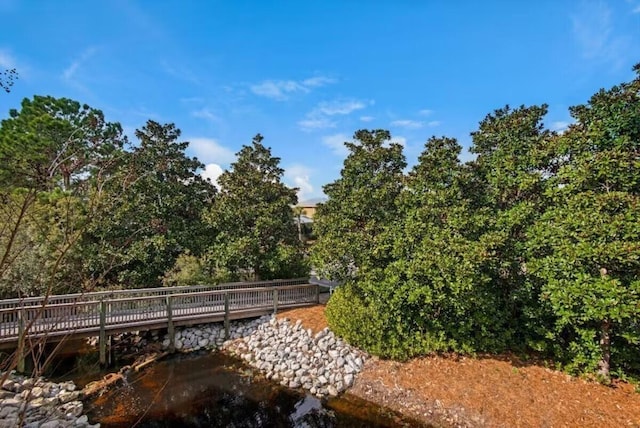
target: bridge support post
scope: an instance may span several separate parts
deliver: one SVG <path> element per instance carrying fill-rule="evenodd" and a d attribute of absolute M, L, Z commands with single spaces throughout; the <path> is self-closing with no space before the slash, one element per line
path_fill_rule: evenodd
<path fill-rule="evenodd" d="M 279 289 L 275 288 L 273 290 L 273 311 L 274 315 L 277 314 L 278 306 L 278 290 Z"/>
<path fill-rule="evenodd" d="M 106 366 L 107 361 L 106 354 L 107 343 L 106 332 L 106 303 L 103 299 L 100 302 L 100 320 L 99 343 L 99 361 L 101 366 Z"/>
<path fill-rule="evenodd" d="M 227 291 L 224 295 L 224 312 L 225 310 L 224 318 L 224 322 L 225 340 L 229 340 L 229 295 Z"/>
<path fill-rule="evenodd" d="M 16 353 L 17 361 L 17 366 L 16 368 L 19 373 L 25 373 L 25 323 L 22 309 L 18 314 L 18 345 Z"/>
<path fill-rule="evenodd" d="M 175 329 L 172 317 L 172 296 L 168 295 L 166 298 L 166 306 L 168 322 L 168 327 L 167 331 L 169 338 L 169 346 L 168 350 L 172 353 L 175 352 Z"/>

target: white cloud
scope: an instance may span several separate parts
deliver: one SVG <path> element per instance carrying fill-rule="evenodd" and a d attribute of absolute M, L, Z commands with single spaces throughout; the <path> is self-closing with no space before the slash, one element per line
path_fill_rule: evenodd
<path fill-rule="evenodd" d="M 352 140 L 344 133 L 337 133 L 339 134 L 330 135 L 322 137 L 322 143 L 331 149 L 334 154 L 343 158 L 346 158 L 350 151 L 345 147 L 344 142 Z"/>
<path fill-rule="evenodd" d="M 217 164 L 213 163 L 208 163 L 205 167 L 203 171 L 199 174 L 205 179 L 209 179 L 216 187 L 219 187 L 217 181 L 219 177 L 223 172 L 223 170 L 221 166 Z"/>
<path fill-rule="evenodd" d="M 631 13 L 634 14 L 640 13 L 640 1 L 636 0 L 626 0 L 627 4 L 629 4 L 631 8 Z"/>
<path fill-rule="evenodd" d="M 297 122 L 298 124 L 303 130 L 308 131 L 316 129 L 321 129 L 334 128 L 336 125 L 336 123 L 325 117 L 308 117 L 304 119 Z"/>
<path fill-rule="evenodd" d="M 318 87 L 325 86 L 329 84 L 332 84 L 337 82 L 337 80 L 332 78 L 321 76 L 316 76 L 318 77 L 314 77 L 303 80 L 302 83 L 304 86 L 311 87 Z"/>
<path fill-rule="evenodd" d="M 200 85 L 200 80 L 191 69 L 187 67 L 181 61 L 171 60 L 173 61 L 162 60 L 160 63 L 161 67 L 165 73 L 177 79 L 194 84 L 195 85 Z"/>
<path fill-rule="evenodd" d="M 90 47 L 86 49 L 63 71 L 62 76 L 64 79 L 68 81 L 73 79 L 80 66 L 82 65 L 93 56 L 94 56 L 97 51 L 97 47 Z"/>
<path fill-rule="evenodd" d="M 223 164 L 229 164 L 235 160 L 235 156 L 234 152 L 218 143 L 215 139 L 205 138 L 192 138 L 187 140 L 190 142 L 189 147 L 191 150 L 200 161 L 206 164 L 212 163 Z"/>
<path fill-rule="evenodd" d="M 370 122 L 374 120 L 376 118 L 372 116 L 361 116 L 360 119 L 363 122 Z"/>
<path fill-rule="evenodd" d="M 401 146 L 406 147 L 407 143 L 407 139 L 405 137 L 399 136 L 394 136 L 396 137 L 392 137 L 391 142 L 394 143 L 400 144 Z"/>
<path fill-rule="evenodd" d="M 367 106 L 364 102 L 356 100 L 337 100 L 330 102 L 321 102 L 316 109 L 317 113 L 326 115 L 330 116 L 337 115 L 347 115 L 354 111 L 365 108 Z"/>
<path fill-rule="evenodd" d="M 285 168 L 284 176 L 285 181 L 293 187 L 298 188 L 298 200 L 301 201 L 313 195 L 314 188 L 310 182 L 311 169 L 303 165 L 295 164 Z"/>
<path fill-rule="evenodd" d="M 346 100 L 336 100 L 328 102 L 321 102 L 311 111 L 306 115 L 305 119 L 298 121 L 298 124 L 303 130 L 308 131 L 316 129 L 321 129 L 332 128 L 336 126 L 336 122 L 330 119 L 333 116 L 341 116 L 348 115 L 353 112 L 362 109 L 366 107 L 367 103 L 363 101 L 351 99 Z"/>
<path fill-rule="evenodd" d="M 434 113 L 434 111 L 430 109 L 421 109 L 423 110 L 419 110 L 418 114 L 422 116 L 428 116 Z"/>
<path fill-rule="evenodd" d="M 301 81 L 289 80 L 266 80 L 258 84 L 251 85 L 250 88 L 253 93 L 257 95 L 273 99 L 273 100 L 282 101 L 288 99 L 289 95 L 296 93 L 308 93 L 313 88 L 324 86 L 336 82 L 336 80 L 331 78 L 320 76 L 315 76 L 317 77 L 308 78 Z"/>
<path fill-rule="evenodd" d="M 295 92 L 308 92 L 308 89 L 304 86 L 294 81 L 288 80 L 290 81 L 265 81 L 259 84 L 250 86 L 250 89 L 254 94 L 280 101 L 288 99 L 288 94 Z"/>
<path fill-rule="evenodd" d="M 434 120 L 436 121 L 431 121 L 427 123 L 427 126 L 430 127 L 435 127 L 440 125 L 441 123 L 440 121 Z"/>
<path fill-rule="evenodd" d="M 200 118 L 205 119 L 212 122 L 220 122 L 221 120 L 220 118 L 208 109 L 206 108 L 202 108 L 202 109 L 191 112 L 191 115 L 197 118 Z"/>
<path fill-rule="evenodd" d="M 12 69 L 17 67 L 17 62 L 15 58 L 9 51 L 2 49 L 0 49 L 0 68 L 3 69 Z"/>
<path fill-rule="evenodd" d="M 571 16 L 572 28 L 572 35 L 578 46 L 583 57 L 588 60 L 598 60 L 612 63 L 615 67 L 619 67 L 623 64 L 627 54 L 629 45 L 629 39 L 613 35 L 615 28 L 613 21 L 611 9 L 603 1 L 583 1 L 576 12 Z"/>
<path fill-rule="evenodd" d="M 418 129 L 424 126 L 424 123 L 420 121 L 411 120 L 405 119 L 401 120 L 396 120 L 391 122 L 391 126 L 401 127 L 409 129 Z"/>

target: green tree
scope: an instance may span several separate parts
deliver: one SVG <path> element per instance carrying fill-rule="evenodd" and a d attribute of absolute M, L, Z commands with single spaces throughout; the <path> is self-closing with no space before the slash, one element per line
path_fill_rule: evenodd
<path fill-rule="evenodd" d="M 401 145 L 391 142 L 390 132 L 382 130 L 360 130 L 355 133 L 353 142 L 345 143 L 350 152 L 344 163 L 340 179 L 323 187 L 328 198 L 327 202 L 319 205 L 314 224 L 318 239 L 312 249 L 313 265 L 320 274 L 345 283 L 331 297 L 327 310 L 328 321 L 333 330 L 351 342 L 364 347 L 372 352 L 388 356 L 401 356 L 402 347 L 400 342 L 407 338 L 403 326 L 402 307 L 393 303 L 392 299 L 397 295 L 397 278 L 389 276 L 385 270 L 394 259 L 393 250 L 396 222 L 401 221 L 398 200 L 403 188 L 403 169 L 406 165 Z"/>
<path fill-rule="evenodd" d="M 556 319 L 555 329 L 548 334 L 555 342 L 556 355 L 573 369 L 588 372 L 598 371 L 605 378 L 609 378 L 612 365 L 622 373 L 640 370 L 640 337 L 638 321 L 640 317 L 640 77 L 631 82 L 598 92 L 587 103 L 570 109 L 576 122 L 562 135 L 555 139 L 552 152 L 555 156 L 557 171 L 546 191 L 554 203 L 538 221 L 530 236 L 531 265 L 534 272 L 544 283 L 540 297 L 551 305 Z M 640 74 L 640 64 L 634 68 Z"/>
<path fill-rule="evenodd" d="M 397 280 L 397 297 L 393 304 L 402 305 L 403 323 L 413 330 L 413 339 L 404 346 L 414 345 L 414 349 L 408 348 L 411 354 L 443 350 L 470 351 L 498 349 L 502 347 L 500 331 L 502 324 L 497 316 L 495 296 L 491 289 L 490 277 L 483 270 L 484 250 L 478 239 L 484 231 L 478 219 L 486 209 L 474 206 L 469 171 L 458 159 L 461 148 L 455 139 L 431 137 L 427 142 L 418 162 L 409 175 L 402 196 L 402 217 L 398 222 L 399 227 L 394 248 L 395 260 L 388 270 Z"/>
<path fill-rule="evenodd" d="M 8 118 L 0 124 L 0 197 L 3 203 L 0 212 L 0 287 L 5 296 L 25 295 L 69 291 L 80 283 L 77 278 L 83 274 L 82 265 L 76 253 L 77 244 L 91 215 L 92 201 L 87 190 L 92 177 L 104 172 L 114 153 L 119 153 L 124 141 L 119 125 L 105 122 L 101 112 L 71 100 L 37 96 L 32 100 L 24 99 L 21 111 L 11 110 Z"/>
<path fill-rule="evenodd" d="M 189 142 L 178 142 L 181 132 L 172 124 L 160 124 L 150 119 L 143 128 L 135 131 L 140 144 L 124 155 L 110 177 L 102 187 L 96 190 L 104 193 L 100 199 L 99 214 L 91 224 L 84 241 L 85 261 L 88 271 L 103 275 L 107 284 L 115 282 L 127 287 L 147 287 L 159 285 L 166 271 L 172 268 L 178 256 L 185 252 L 200 256 L 211 233 L 202 220 L 202 213 L 215 197 L 215 186 L 201 178 L 197 171 L 205 166 L 196 159 L 184 155 Z"/>
<path fill-rule="evenodd" d="M 3 120 L 0 129 L 0 182 L 4 186 L 31 188 L 39 190 L 50 190 L 57 187 L 66 190 L 72 190 L 72 185 L 84 181 L 92 172 L 101 168 L 122 148 L 126 141 L 119 124 L 106 122 L 101 111 L 65 98 L 58 99 L 48 96 L 34 96 L 33 100 L 24 99 L 20 111 L 14 109 L 10 110 L 8 119 Z"/>
<path fill-rule="evenodd" d="M 384 130 L 359 130 L 354 135 L 354 142 L 344 142 L 350 152 L 344 163 L 340 178 L 332 183 L 326 185 L 323 189 L 328 198 L 326 202 L 318 205 L 318 210 L 314 218 L 314 230 L 318 237 L 312 251 L 312 261 L 315 268 L 321 275 L 340 281 L 358 278 L 369 269 L 384 266 L 390 259 L 392 238 L 389 234 L 390 227 L 398 220 L 399 211 L 396 203 L 403 186 L 403 169 L 407 165 L 400 144 L 390 142 L 391 136 L 389 132 Z"/>
<path fill-rule="evenodd" d="M 219 178 L 220 193 L 205 216 L 206 220 L 216 234 L 208 250 L 207 263 L 210 269 L 219 280 L 226 280 L 250 278 L 259 279 L 270 279 L 303 276 L 308 274 L 308 269 L 303 259 L 302 244 L 299 240 L 292 207 L 297 203 L 296 190 L 289 188 L 282 183 L 283 169 L 279 167 L 280 159 L 271 155 L 271 150 L 262 144 L 263 137 L 258 134 L 253 140 L 252 145 L 243 147 L 237 154 L 237 160 Z"/>
<path fill-rule="evenodd" d="M 548 154 L 548 148 L 554 134 L 543 127 L 543 119 L 547 112 L 547 105 L 513 108 L 507 106 L 489 115 L 481 122 L 477 131 L 472 133 L 473 144 L 470 150 L 478 156 L 470 165 L 473 175 L 472 184 L 475 189 L 473 193 L 476 207 L 484 209 L 474 209 L 473 222 L 484 230 L 478 241 L 483 247 L 484 261 L 480 269 L 491 278 L 496 308 L 502 314 L 496 317 L 496 323 L 504 325 L 501 335 L 510 346 L 530 346 L 543 351 L 544 343 L 543 339 L 547 329 L 545 307 L 540 305 L 538 300 L 540 283 L 528 273 L 526 264 L 527 232 L 543 211 L 547 202 L 543 192 L 549 177 L 553 172 Z"/>

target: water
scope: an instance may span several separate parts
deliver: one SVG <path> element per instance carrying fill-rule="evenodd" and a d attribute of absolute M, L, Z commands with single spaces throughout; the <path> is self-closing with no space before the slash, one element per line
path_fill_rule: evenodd
<path fill-rule="evenodd" d="M 322 427 L 404 427 L 423 426 L 414 421 L 402 419 L 399 415 L 347 394 L 340 397 L 323 401 L 302 392 L 289 390 L 263 378 L 239 360 L 221 353 L 199 353 L 171 357 L 127 378 L 123 384 L 84 404 L 91 423 L 101 422 L 103 428 L 130 427 Z"/>

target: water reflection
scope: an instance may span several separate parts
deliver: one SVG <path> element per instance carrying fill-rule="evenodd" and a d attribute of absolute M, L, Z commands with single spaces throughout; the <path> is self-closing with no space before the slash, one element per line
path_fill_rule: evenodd
<path fill-rule="evenodd" d="M 340 406 L 332 406 L 332 401 L 324 403 L 315 397 L 281 387 L 263 379 L 237 359 L 219 353 L 215 354 L 196 354 L 174 358 L 161 362 L 139 374 L 130 377 L 125 384 L 108 392 L 87 405 L 91 422 L 101 422 L 103 427 L 209 427 L 305 427 L 314 428 L 337 427 L 384 427 L 417 426 L 377 407 L 353 398 L 344 397 L 332 400 Z"/>

